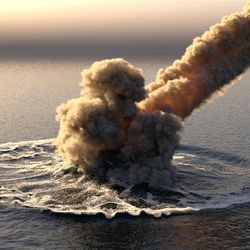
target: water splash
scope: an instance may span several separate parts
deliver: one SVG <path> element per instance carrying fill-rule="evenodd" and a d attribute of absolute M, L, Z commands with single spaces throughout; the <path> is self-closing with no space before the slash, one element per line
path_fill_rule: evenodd
<path fill-rule="evenodd" d="M 107 218 L 111 218 L 118 214 L 125 213 L 136 216 L 143 213 L 157 217 L 166 215 L 195 212 L 202 209 L 227 207 L 233 204 L 249 202 L 250 193 L 249 182 L 250 175 L 249 166 L 249 161 L 231 154 L 227 154 L 209 149 L 195 147 L 187 145 L 180 148 L 174 157 L 173 162 L 177 170 L 177 175 L 175 187 L 168 189 L 155 189 L 146 184 L 129 185 L 124 182 L 115 181 L 101 185 L 90 179 L 84 174 L 80 174 L 75 166 L 65 166 L 60 158 L 55 154 L 51 140 L 36 141 L 0 144 L 0 203 L 12 206 L 19 206 L 30 207 L 60 213 L 83 214 L 87 215 L 104 214 Z"/>

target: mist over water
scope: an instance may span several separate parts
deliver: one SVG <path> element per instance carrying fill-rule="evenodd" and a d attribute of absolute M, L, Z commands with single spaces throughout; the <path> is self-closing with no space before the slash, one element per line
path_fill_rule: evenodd
<path fill-rule="evenodd" d="M 221 0 L 203 1 L 191 0 L 187 5 L 185 0 L 171 1 L 154 1 L 142 0 L 117 2 L 113 0 L 95 1 L 40 1 L 39 5 L 29 0 L 18 1 L 12 2 L 1 2 L 0 11 L 1 18 L 0 29 L 0 52 L 1 58 L 21 58 L 25 59 L 34 58 L 84 58 L 89 57 L 108 58 L 125 56 L 132 57 L 158 57 L 164 60 L 167 56 L 180 57 L 185 49 L 191 42 L 193 38 L 200 35 L 211 25 L 218 22 L 222 16 L 241 10 L 245 0 Z M 23 1 L 30 3 L 23 5 Z"/>

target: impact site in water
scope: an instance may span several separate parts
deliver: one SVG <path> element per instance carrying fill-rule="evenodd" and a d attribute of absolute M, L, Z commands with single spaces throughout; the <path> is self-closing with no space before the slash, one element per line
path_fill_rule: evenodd
<path fill-rule="evenodd" d="M 187 48 L 185 53 L 181 58 L 165 69 L 159 69 L 155 82 L 148 84 L 144 89 L 144 79 L 140 70 L 136 68 L 121 58 L 106 60 L 96 62 L 88 69 L 82 71 L 81 96 L 61 105 L 57 110 L 57 118 L 60 123 L 60 128 L 56 143 L 59 152 L 67 164 L 72 164 L 91 178 L 99 182 L 111 182 L 115 179 L 126 184 L 136 184 L 145 183 L 154 188 L 161 188 L 166 189 L 174 185 L 175 177 L 175 170 L 171 163 L 174 152 L 179 144 L 182 121 L 187 117 L 197 108 L 208 100 L 211 96 L 220 91 L 248 68 L 250 61 L 250 6 L 249 1 L 241 12 L 224 17 L 220 23 L 213 26 L 200 37 L 194 39 L 192 45 Z"/>
<path fill-rule="evenodd" d="M 172 164 L 176 167 L 176 178 L 175 185 L 171 188 L 166 189 L 152 188 L 145 184 L 127 185 L 116 180 L 101 184 L 82 173 L 78 173 L 76 166 L 66 166 L 54 151 L 53 143 L 54 139 L 49 140 L 27 141 L 15 143 L 0 144 L 0 204 L 40 209 L 57 213 L 83 215 L 91 215 L 102 214 L 109 218 L 125 213 L 135 216 L 146 214 L 156 217 L 166 215 L 195 212 L 204 209 L 210 209 L 223 208 L 235 204 L 250 202 L 250 190 L 249 181 L 250 177 L 249 160 L 229 153 L 225 153 L 210 149 L 186 145 L 182 145 L 175 154 Z"/>
<path fill-rule="evenodd" d="M 61 105 L 57 110 L 57 118 L 60 123 L 60 129 L 57 139 L 0 144 L 0 203 L 39 208 L 55 212 L 91 215 L 101 213 L 110 218 L 119 213 L 128 213 L 132 215 L 146 214 L 157 216 L 197 211 L 201 209 L 226 207 L 232 204 L 249 202 L 249 182 L 250 174 L 248 160 L 237 156 L 191 145 L 179 146 L 181 132 L 184 120 L 196 109 L 240 75 L 248 68 L 250 60 L 250 5 L 248 2 L 243 11 L 223 18 L 221 23 L 213 26 L 200 37 L 195 38 L 181 59 L 177 60 L 170 66 L 158 71 L 155 81 L 145 86 L 141 70 L 120 58 L 105 60 L 96 62 L 82 72 L 83 77 L 81 95 Z"/>

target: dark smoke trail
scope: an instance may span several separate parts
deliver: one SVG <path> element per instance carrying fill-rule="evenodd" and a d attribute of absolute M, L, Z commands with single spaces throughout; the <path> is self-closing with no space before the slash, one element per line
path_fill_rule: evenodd
<path fill-rule="evenodd" d="M 83 71 L 83 89 L 79 98 L 73 99 L 62 105 L 57 109 L 57 118 L 60 122 L 60 128 L 57 140 L 57 147 L 67 164 L 74 164 L 87 175 L 101 181 L 116 180 L 129 184 L 147 183 L 151 186 L 156 187 L 166 188 L 172 185 L 174 180 L 174 170 L 171 166 L 171 160 L 179 141 L 179 132 L 181 128 L 181 120 L 178 116 L 183 119 L 215 92 L 219 90 L 241 73 L 248 67 L 250 60 L 250 7 L 248 3 L 243 11 L 224 18 L 220 24 L 213 26 L 200 38 L 196 38 L 182 58 L 166 69 L 161 69 L 158 73 L 156 82 L 147 85 L 148 97 L 144 86 L 144 80 L 140 71 L 122 59 L 116 59 L 106 60 L 94 63 L 90 68 Z"/>

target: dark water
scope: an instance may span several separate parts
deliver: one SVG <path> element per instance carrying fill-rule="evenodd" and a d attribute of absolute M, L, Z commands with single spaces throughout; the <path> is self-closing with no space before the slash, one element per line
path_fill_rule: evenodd
<path fill-rule="evenodd" d="M 0 207 L 1 229 L 1 243 L 2 249 L 110 249 L 249 249 L 250 235 L 250 225 L 249 221 L 250 213 L 249 206 L 245 205 L 243 206 L 236 206 L 230 209 L 212 210 L 199 212 L 194 214 L 168 217 L 163 217 L 159 219 L 144 216 L 138 217 L 130 217 L 126 216 L 118 217 L 110 221 L 98 216 L 89 217 L 83 216 L 69 216 L 45 213 L 41 211 L 19 208 Z"/>
<path fill-rule="evenodd" d="M 248 100 L 250 74 L 248 72 L 229 89 L 223 98 L 218 98 L 207 106 L 193 114 L 186 122 L 181 147 L 176 153 L 173 162 L 177 170 L 176 187 L 167 193 L 153 191 L 143 187 L 99 186 L 85 180 L 83 176 L 75 175 L 72 168 L 65 168 L 51 145 L 52 139 L 42 140 L 56 137 L 57 125 L 54 120 L 55 107 L 70 98 L 78 95 L 79 90 L 77 84 L 81 80 L 80 71 L 91 61 L 19 61 L 1 62 L 0 103 L 0 164 L 0 248 L 5 249 L 172 249 L 249 249 L 250 245 L 250 202 L 250 121 L 249 116 L 250 104 Z M 132 63 L 143 68 L 148 81 L 152 80 L 156 71 L 159 67 L 167 65 L 167 62 L 136 60 L 131 59 Z M 114 217 L 111 221 L 105 217 Z"/>

